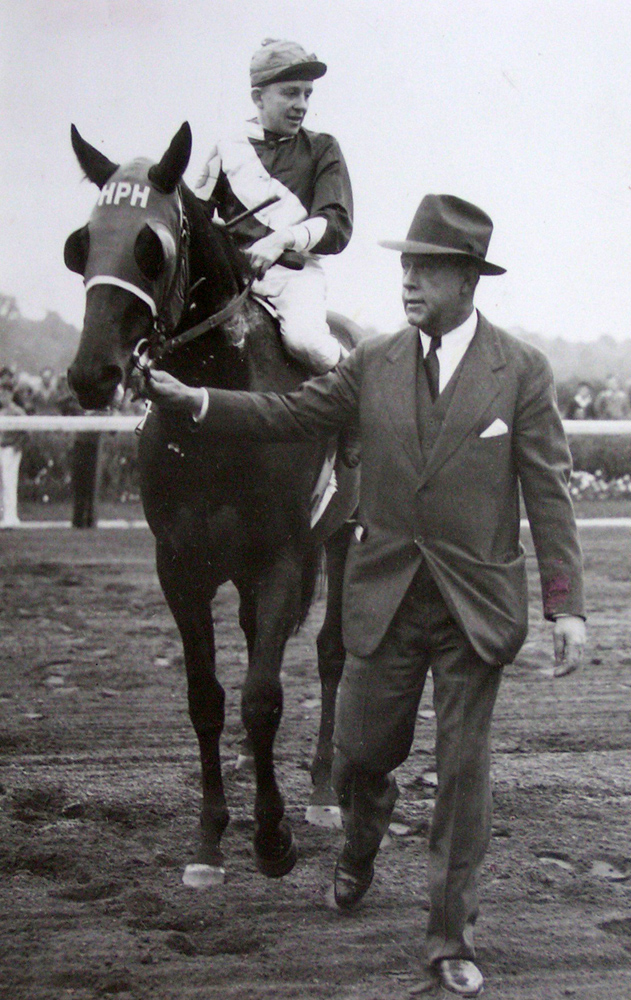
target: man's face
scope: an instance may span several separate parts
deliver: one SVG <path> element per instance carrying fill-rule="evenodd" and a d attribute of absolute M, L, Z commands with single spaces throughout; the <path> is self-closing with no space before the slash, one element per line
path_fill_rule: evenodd
<path fill-rule="evenodd" d="M 468 269 L 453 259 L 404 253 L 401 258 L 403 273 L 403 302 L 408 322 L 431 336 L 441 336 L 464 322 L 471 310 L 472 294 L 475 283 L 471 284 Z"/>
<path fill-rule="evenodd" d="M 313 89 L 313 81 L 284 81 L 267 85 L 253 90 L 253 99 L 258 111 L 259 120 L 264 129 L 282 136 L 293 136 L 299 131 L 307 111 L 309 102 Z"/>

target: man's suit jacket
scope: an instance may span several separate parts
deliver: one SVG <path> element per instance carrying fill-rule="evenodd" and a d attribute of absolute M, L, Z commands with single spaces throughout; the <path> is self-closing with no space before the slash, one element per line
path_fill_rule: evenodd
<path fill-rule="evenodd" d="M 351 541 L 346 567 L 343 614 L 345 645 L 355 655 L 368 656 L 377 648 L 423 558 L 450 609 L 481 658 L 496 665 L 511 662 L 527 635 L 528 607 L 525 555 L 519 541 L 519 482 L 523 493 L 539 565 L 545 615 L 583 614 L 581 555 L 568 485 L 571 460 L 556 403 L 551 370 L 543 354 L 479 317 L 476 333 L 463 360 L 459 380 L 429 460 L 422 462 L 416 403 L 418 330 L 408 329 L 396 335 L 365 340 L 334 372 L 307 382 L 301 389 L 286 395 L 209 391 L 209 408 L 201 432 L 269 441 L 304 439 L 331 433 L 358 415 L 363 449 L 358 529 Z"/>

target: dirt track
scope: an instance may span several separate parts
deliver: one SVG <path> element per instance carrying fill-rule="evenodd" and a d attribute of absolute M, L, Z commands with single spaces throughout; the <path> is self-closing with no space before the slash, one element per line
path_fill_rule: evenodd
<path fill-rule="evenodd" d="M 252 781 L 233 769 L 240 731 L 238 698 L 245 657 L 230 588 L 223 589 L 216 605 L 220 674 L 228 695 L 224 758 L 232 822 L 224 838 L 228 869 L 225 886 L 199 893 L 181 885 L 181 869 L 193 855 L 200 797 L 196 744 L 188 716 L 180 643 L 155 577 L 151 539 L 147 531 L 49 531 L 1 532 L 0 705 L 0 996 L 16 1000 L 128 998 L 407 1000 L 427 981 L 420 961 L 425 899 L 425 845 L 433 792 L 423 775 L 433 771 L 433 722 L 420 718 L 413 754 L 398 776 L 402 792 L 390 841 L 380 855 L 375 883 L 355 916 L 341 917 L 325 900 L 342 834 L 308 827 L 303 820 L 318 713 L 314 639 L 323 609 L 318 604 L 285 658 L 285 713 L 276 748 L 280 775 L 300 847 L 300 861 L 289 877 L 270 882 L 256 872 L 250 852 Z M 488 1000 L 627 1000 L 631 995 L 631 770 L 628 765 L 631 742 L 631 538 L 626 531 L 585 531 L 591 639 L 587 665 L 581 674 L 559 683 L 550 680 L 549 628 L 540 622 L 533 560 L 531 639 L 505 675 L 495 719 L 494 738 L 495 817 L 493 842 L 484 871 L 478 945 Z M 420 709 L 432 708 L 429 690 Z"/>

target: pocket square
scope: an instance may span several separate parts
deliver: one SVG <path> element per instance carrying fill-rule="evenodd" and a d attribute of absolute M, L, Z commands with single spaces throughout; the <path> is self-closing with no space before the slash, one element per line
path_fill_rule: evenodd
<path fill-rule="evenodd" d="M 488 438 L 503 435 L 508 432 L 508 427 L 504 421 L 497 417 L 485 430 L 480 433 L 480 438 Z"/>

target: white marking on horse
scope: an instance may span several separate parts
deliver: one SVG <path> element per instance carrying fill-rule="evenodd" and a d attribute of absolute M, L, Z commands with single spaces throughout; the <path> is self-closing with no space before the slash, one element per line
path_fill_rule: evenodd
<path fill-rule="evenodd" d="M 145 209 L 147 205 L 151 188 L 148 184 L 141 188 L 140 184 L 136 183 L 132 186 L 128 181 L 121 181 L 115 182 L 113 181 L 109 184 L 104 185 L 101 190 L 97 204 L 100 207 L 104 205 L 120 205 L 121 201 L 129 199 L 130 206 Z"/>

